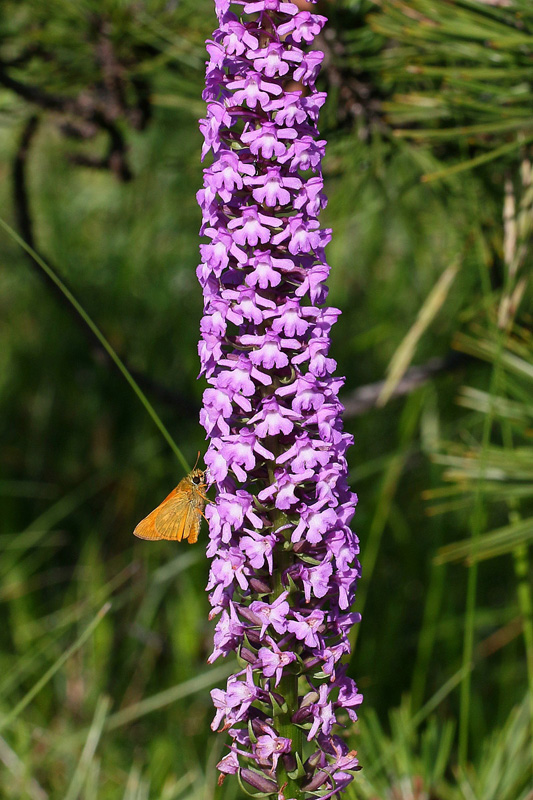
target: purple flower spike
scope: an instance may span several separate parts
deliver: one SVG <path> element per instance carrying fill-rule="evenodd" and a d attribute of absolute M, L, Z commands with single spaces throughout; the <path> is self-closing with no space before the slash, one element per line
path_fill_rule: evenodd
<path fill-rule="evenodd" d="M 206 118 L 199 123 L 205 140 L 202 156 L 212 155 L 198 199 L 203 212 L 201 262 L 197 272 L 205 296 L 199 353 L 207 384 L 201 419 L 210 442 L 205 458 L 218 497 L 205 509 L 211 531 L 208 555 L 212 560 L 208 588 L 213 617 L 218 617 L 210 662 L 236 652 L 241 669 L 211 694 L 217 711 L 211 727 L 229 732 L 232 744 L 218 767 L 222 777 L 235 774 L 246 791 L 279 800 L 337 797 L 353 779 L 358 760 L 335 731 L 354 720 L 362 698 L 340 659 L 350 654 L 349 631 L 360 615 L 350 611 L 360 570 L 357 538 L 349 527 L 357 497 L 348 489 L 346 451 L 353 439 L 343 431 L 338 393 L 344 381 L 333 376 L 335 362 L 329 355 L 330 331 L 340 312 L 325 306 L 329 270 L 324 253 L 331 231 L 320 228 L 317 216 L 326 203 L 321 170 L 325 142 L 319 138 L 317 119 L 327 96 L 314 87 L 324 53 L 310 47 L 327 19 L 283 0 L 214 0 L 220 25 L 207 44 Z"/>

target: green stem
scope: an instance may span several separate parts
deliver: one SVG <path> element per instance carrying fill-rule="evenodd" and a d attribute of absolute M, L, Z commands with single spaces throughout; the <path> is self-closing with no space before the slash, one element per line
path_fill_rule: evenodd
<path fill-rule="evenodd" d="M 486 468 L 487 454 L 492 428 L 494 416 L 494 410 L 492 403 L 484 420 L 479 468 L 479 476 L 475 496 L 471 527 L 472 553 L 473 562 L 469 570 L 468 576 L 463 649 L 462 668 L 464 672 L 460 693 L 460 707 L 458 757 L 459 767 L 464 770 L 466 766 L 468 754 L 468 745 L 470 705 L 470 694 L 472 674 L 477 586 L 478 570 L 478 563 L 476 559 L 477 546 L 483 525 L 483 490 Z M 493 397 L 496 393 L 500 379 L 501 365 L 501 355 L 503 347 L 503 336 L 499 335 L 497 351 L 489 389 L 489 396 Z"/>
<path fill-rule="evenodd" d="M 471 668 L 473 657 L 478 566 L 475 556 L 483 521 L 483 495 L 482 488 L 484 479 L 486 463 L 486 454 L 491 432 L 493 417 L 492 410 L 485 416 L 480 463 L 480 471 L 476 493 L 471 526 L 471 538 L 473 546 L 472 554 L 474 559 L 468 574 L 462 665 L 464 676 L 461 683 L 458 756 L 459 766 L 464 769 L 467 763 L 470 704 Z M 494 393 L 495 372 L 491 382 L 490 396 Z"/>
<path fill-rule="evenodd" d="M 483 523 L 483 487 L 486 468 L 487 450 L 490 440 L 494 416 L 494 409 L 492 403 L 484 419 L 479 467 L 479 476 L 474 501 L 471 526 L 471 536 L 473 547 L 473 563 L 469 570 L 468 576 L 462 663 L 461 670 L 464 676 L 461 683 L 458 742 L 458 766 L 463 771 L 466 767 L 468 752 L 468 741 L 470 722 L 470 694 L 472 674 L 478 570 L 475 554 Z M 489 324 L 493 325 L 491 314 L 491 288 L 488 276 L 488 266 L 482 245 L 481 236 L 474 239 L 479 255 L 480 280 Z M 494 325 L 494 332 L 497 339 L 497 346 L 489 389 L 489 397 L 494 396 L 500 380 L 501 358 L 503 347 L 503 333 Z M 475 201 L 471 206 L 475 208 Z"/>
<path fill-rule="evenodd" d="M 532 757 L 530 770 L 533 775 L 533 602 L 531 588 L 529 580 L 529 569 L 528 548 L 525 543 L 513 549 L 514 570 L 517 581 L 517 593 L 523 628 L 523 634 L 526 656 L 527 675 L 529 691 L 529 719 L 531 734 L 530 741 Z M 504 420 L 502 424 L 502 437 L 505 447 L 512 451 L 514 446 L 511 427 L 508 420 Z M 517 524 L 521 518 L 518 499 L 514 498 L 509 501 L 509 522 Z"/>
<path fill-rule="evenodd" d="M 292 717 L 298 707 L 298 674 L 287 673 L 282 676 L 277 690 L 285 700 L 287 711 L 277 718 L 277 726 L 280 736 L 290 739 L 292 743 L 292 752 L 297 753 L 303 762 L 303 730 L 292 723 Z M 277 770 L 278 785 L 280 789 L 284 786 L 284 795 L 287 799 L 296 800 L 302 800 L 304 795 L 297 782 L 289 776 L 281 757 L 278 763 Z M 275 574 L 275 597 L 279 596 L 285 589 L 282 582 L 282 574 L 292 563 L 291 552 L 283 551 L 278 558 Z M 279 511 L 277 515 L 277 522 L 281 522 L 281 518 L 286 517 Z"/>
<path fill-rule="evenodd" d="M 110 343 L 77 299 L 54 271 L 31 246 L 27 244 L 11 226 L 0 217 L 0 225 L 32 258 L 49 278 L 53 281 L 80 316 L 100 343 L 122 374 L 160 431 L 186 472 L 190 472 L 190 466 L 157 413 L 142 390 L 116 352 Z"/>
<path fill-rule="evenodd" d="M 431 657 L 437 634 L 437 625 L 442 606 L 442 601 L 444 594 L 446 568 L 442 565 L 436 565 L 432 563 L 430 570 L 430 577 L 418 646 L 411 686 L 411 713 L 415 714 L 422 706 L 429 674 Z"/>
<path fill-rule="evenodd" d="M 526 545 L 522 545 L 513 551 L 515 572 L 518 581 L 517 592 L 523 624 L 523 634 L 526 652 L 527 671 L 529 690 L 529 703 L 531 735 L 530 740 L 532 758 L 531 762 L 533 771 L 533 601 L 529 577 L 529 569 L 528 550 Z"/>
<path fill-rule="evenodd" d="M 291 750 L 303 760 L 303 730 L 292 723 L 292 717 L 298 708 L 298 674 L 287 673 L 282 676 L 277 690 L 285 701 L 287 710 L 276 718 L 276 726 L 280 736 L 291 740 L 292 744 Z M 303 800 L 304 795 L 299 785 L 288 773 L 282 758 L 280 758 L 277 765 L 276 774 L 279 789 L 283 789 L 283 793 L 287 800 Z M 282 580 L 283 573 L 293 564 L 293 556 L 291 551 L 281 549 L 277 554 L 274 566 L 274 599 L 278 598 L 286 589 Z M 287 522 L 287 516 L 281 511 L 276 509 L 272 513 L 273 530 L 277 529 Z M 270 462 L 267 467 L 270 484 L 275 481 L 274 462 Z M 277 456 L 279 450 L 275 436 L 269 443 L 269 449 Z M 292 600 L 289 595 L 288 602 Z"/>

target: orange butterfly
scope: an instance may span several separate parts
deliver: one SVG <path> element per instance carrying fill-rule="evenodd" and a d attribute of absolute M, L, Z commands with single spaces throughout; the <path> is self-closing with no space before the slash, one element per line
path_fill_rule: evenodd
<path fill-rule="evenodd" d="M 205 477 L 205 471 L 200 469 L 193 469 L 165 499 L 162 503 L 137 525 L 133 534 L 142 539 L 153 540 L 187 540 L 191 544 L 197 542 L 201 520 L 204 515 L 203 510 L 208 499 L 205 495 L 206 484 Z"/>

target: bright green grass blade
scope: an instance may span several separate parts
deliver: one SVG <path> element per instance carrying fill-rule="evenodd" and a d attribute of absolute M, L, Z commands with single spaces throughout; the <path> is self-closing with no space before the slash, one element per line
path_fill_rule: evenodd
<path fill-rule="evenodd" d="M 110 716 L 105 727 L 106 731 L 110 731 L 136 720 L 145 715 L 153 712 L 211 686 L 219 680 L 228 677 L 236 667 L 233 663 L 224 665 L 216 669 L 212 669 L 193 678 L 142 700 L 117 712 Z"/>

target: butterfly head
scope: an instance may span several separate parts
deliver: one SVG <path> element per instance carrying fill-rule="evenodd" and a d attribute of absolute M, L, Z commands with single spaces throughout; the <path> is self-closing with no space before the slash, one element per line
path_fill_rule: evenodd
<path fill-rule="evenodd" d="M 193 486 L 197 488 L 204 488 L 206 484 L 205 477 L 205 471 L 196 467 L 188 476 L 188 479 Z"/>

